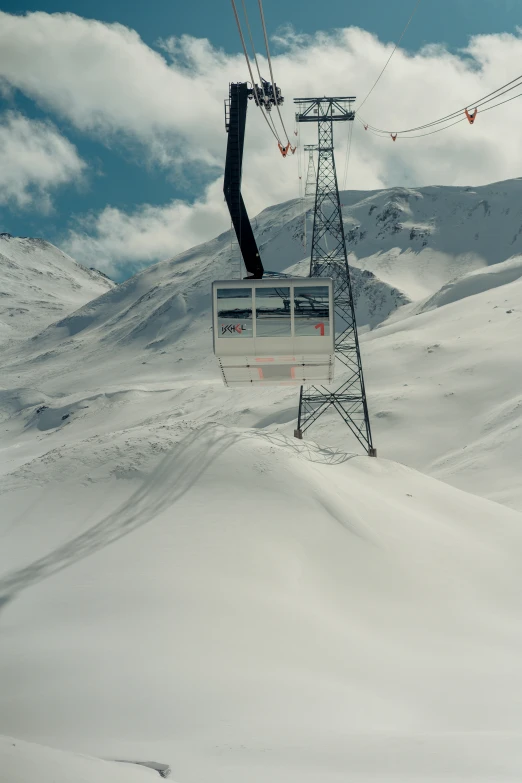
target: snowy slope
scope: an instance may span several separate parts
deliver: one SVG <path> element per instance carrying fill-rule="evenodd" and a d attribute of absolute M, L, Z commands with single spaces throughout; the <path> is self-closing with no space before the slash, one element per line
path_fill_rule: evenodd
<path fill-rule="evenodd" d="M 519 280 L 522 276 L 522 256 L 516 256 L 487 268 L 473 271 L 451 281 L 440 289 L 437 293 L 421 304 L 417 311 L 422 312 L 449 304 L 460 300 L 510 283 Z"/>
<path fill-rule="evenodd" d="M 80 309 L 53 324 L 32 342 L 24 351 L 25 355 L 37 356 L 44 350 L 60 350 L 83 343 L 85 348 L 93 335 L 97 336 L 102 350 L 111 350 L 116 345 L 120 346 L 138 343 L 154 350 L 170 345 L 189 331 L 198 331 L 208 324 L 209 310 L 209 291 L 212 280 L 230 277 L 231 255 L 230 237 L 228 232 L 216 239 L 194 248 L 169 261 L 162 262 L 146 269 Z M 410 301 L 401 292 L 375 278 L 372 273 L 354 269 L 354 295 L 357 301 L 357 314 L 361 326 L 377 325 L 399 306 Z M 272 264 L 273 271 L 283 271 L 290 268 L 286 266 L 287 255 L 283 255 L 278 264 Z M 292 272 L 307 273 L 304 263 L 291 266 Z"/>
<path fill-rule="evenodd" d="M 82 755 L 66 753 L 13 738 L 0 736 L 0 779 L 4 783 L 73 783 L 150 783 L 161 779 L 156 772 L 133 764 L 121 764 L 105 761 Z"/>
<path fill-rule="evenodd" d="M 442 280 L 451 273 L 440 289 L 401 307 L 399 288 L 380 288 L 381 282 L 363 270 L 355 276 L 359 321 L 375 327 L 361 341 L 375 441 L 380 454 L 447 480 L 462 488 L 522 509 L 522 451 L 517 447 L 520 418 L 520 364 L 513 359 L 518 355 L 522 331 L 520 312 L 520 257 L 487 266 L 484 256 L 481 267 L 470 272 L 460 266 L 461 257 L 453 253 L 452 264 L 437 272 Z M 31 431 L 49 432 L 81 421 L 87 432 L 97 431 L 100 409 L 108 411 L 119 421 L 121 404 L 137 410 L 137 420 L 159 388 L 168 411 L 179 404 L 183 419 L 191 424 L 218 412 L 223 421 L 249 427 L 278 427 L 289 436 L 295 427 L 297 399 L 294 391 L 233 392 L 223 389 L 211 348 L 209 281 L 226 275 L 230 262 L 230 236 L 225 234 L 174 259 L 149 268 L 51 326 L 25 344 L 23 354 L 5 351 L 4 366 L 5 389 L 0 398 L 0 416 L 7 420 L 6 429 L 16 446 L 6 452 L 11 460 L 33 452 Z M 291 253 L 269 256 L 267 248 L 289 246 L 292 240 L 282 238 L 296 218 L 297 202 L 264 211 L 256 223 L 271 265 L 282 270 Z M 320 418 L 310 437 L 342 448 L 347 442 L 347 432 L 334 414 Z M 427 278 L 422 266 L 414 270 L 418 286 Z M 305 270 L 306 260 L 288 267 L 292 272 Z M 452 213 L 455 188 L 447 188 Z M 397 261 L 398 278 L 404 270 Z M 384 298 L 372 295 L 379 288 Z M 351 198 L 359 204 L 360 193 Z"/>
<path fill-rule="evenodd" d="M 377 436 L 382 452 L 462 488 L 522 509 L 522 450 L 519 445 L 522 428 L 522 365 L 520 361 L 520 347 L 522 343 L 522 279 L 498 286 L 504 270 L 499 270 L 500 274 L 489 273 L 490 289 L 385 327 L 369 336 L 365 345 L 369 358 L 367 375 Z M 471 276 L 451 289 L 453 296 L 473 281 Z M 440 300 L 449 295 L 447 288 L 441 294 Z"/>
<path fill-rule="evenodd" d="M 522 252 L 522 177 L 476 188 L 443 186 L 411 188 L 395 188 L 373 191 L 345 191 L 340 194 L 348 249 L 352 252 L 351 260 L 371 259 L 370 268 L 376 273 L 390 271 L 390 283 L 396 286 L 402 276 L 418 298 L 422 280 L 430 264 L 440 267 L 424 285 L 440 287 L 446 280 L 472 268 L 497 263 Z M 258 217 L 257 231 L 267 268 L 271 268 L 284 251 L 292 263 L 300 259 L 298 246 L 303 236 L 302 210 L 308 207 L 307 235 L 309 244 L 312 231 L 313 201 L 303 202 L 294 201 L 268 208 Z M 406 257 L 391 267 L 390 261 L 400 252 Z M 291 236 L 296 245 L 289 242 Z"/>
<path fill-rule="evenodd" d="M 503 261 L 522 252 L 522 179 L 518 178 L 475 188 L 451 187 L 393 188 L 382 191 L 342 193 L 345 232 L 351 263 L 373 272 L 381 279 L 396 286 L 412 299 L 418 299 L 433 293 L 450 280 L 467 272 Z"/>
<path fill-rule="evenodd" d="M 173 778 L 181 781 L 302 783 L 306 781 L 381 781 L 513 780 L 522 774 L 519 734 L 522 724 L 520 655 L 522 651 L 522 515 L 462 492 L 396 464 L 319 448 L 274 434 L 205 425 L 184 435 L 175 412 L 106 443 L 95 440 L 74 444 L 70 427 L 69 448 L 49 459 L 43 492 L 31 478 L 1 498 L 12 524 L 3 535 L 1 591 L 6 601 L 0 619 L 3 629 L 0 663 L 3 679 L 0 725 L 8 734 L 100 756 L 160 758 L 171 765 Z M 127 459 L 127 473 L 109 475 L 100 465 Z M 82 456 L 83 472 L 71 475 L 66 467 Z M 151 450 L 144 461 L 134 450 L 146 439 Z"/>
<path fill-rule="evenodd" d="M 485 193 L 421 188 L 422 198 L 408 197 L 417 210 L 434 190 L 432 247 L 413 252 L 403 230 L 370 239 L 353 272 L 360 319 L 368 329 L 361 342 L 378 461 L 354 455 L 358 448 L 336 416 L 323 416 L 303 443 L 291 437 L 298 407 L 295 389 L 225 390 L 211 351 L 209 283 L 231 267 L 229 234 L 141 272 L 2 355 L 3 390 L 0 394 L 0 634 L 0 733 L 103 758 L 157 758 L 169 763 L 179 783 L 281 783 L 511 781 L 522 777 L 521 625 L 522 488 L 521 399 L 522 266 L 500 235 L 497 260 L 484 243 L 472 258 L 451 242 L 458 191 L 479 205 Z M 256 223 L 265 265 L 277 271 L 304 269 L 301 204 L 292 202 L 264 211 Z M 385 206 L 393 192 L 343 194 L 347 219 L 369 198 Z M 502 226 L 493 191 L 511 193 L 514 211 L 520 182 L 490 186 L 491 213 Z"/>
<path fill-rule="evenodd" d="M 0 234 L 0 343 L 32 336 L 54 321 L 75 310 L 86 302 L 99 296 L 112 288 L 114 283 L 97 271 L 86 269 L 45 240 L 13 237 L 6 234 Z"/>
<path fill-rule="evenodd" d="M 477 188 L 429 187 L 415 189 L 395 188 L 382 191 L 349 191 L 341 194 L 359 326 L 363 332 L 366 326 L 375 327 L 403 304 L 430 296 L 450 281 L 471 271 L 504 261 L 522 251 L 522 178 Z M 231 247 L 230 233 L 226 232 L 216 239 L 185 252 L 173 259 L 146 269 L 99 302 L 92 302 L 72 319 L 62 319 L 62 330 L 55 333 L 50 342 L 68 334 L 75 334 L 94 324 L 108 330 L 119 340 L 131 338 L 140 330 L 154 336 L 151 344 L 158 345 L 158 340 L 172 341 L 180 331 L 179 320 L 185 312 L 198 313 L 201 309 L 201 293 L 206 294 L 211 280 L 238 273 L 237 252 Z M 312 229 L 312 212 L 309 202 L 293 201 L 264 210 L 253 222 L 266 269 L 278 272 L 306 273 Z M 149 302 L 146 328 L 135 307 L 145 300 Z M 175 331 L 172 335 L 165 326 L 173 322 Z M 307 242 L 303 241 L 305 217 Z"/>

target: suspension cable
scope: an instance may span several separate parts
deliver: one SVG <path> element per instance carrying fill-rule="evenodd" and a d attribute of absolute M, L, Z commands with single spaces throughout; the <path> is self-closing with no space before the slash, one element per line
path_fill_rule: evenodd
<path fill-rule="evenodd" d="M 517 98 L 522 96 L 522 93 L 518 93 L 517 95 L 513 96 L 510 98 L 498 103 L 483 109 L 482 113 L 489 110 L 497 107 Z"/>
<path fill-rule="evenodd" d="M 275 95 L 275 82 L 273 74 L 271 58 L 270 53 L 267 33 L 263 9 L 262 0 L 258 0 L 259 7 L 264 37 L 267 56 L 272 85 L 274 90 L 274 97 Z M 278 103 L 276 98 L 275 104 L 287 142 L 290 146 L 290 140 L 287 132 L 284 123 Z"/>
<path fill-rule="evenodd" d="M 239 17 L 237 11 L 235 0 L 231 0 L 231 2 L 243 49 L 253 88 L 256 99 L 257 105 L 261 108 L 261 112 L 272 134 L 278 143 L 279 145 L 281 143 L 280 139 L 275 129 L 275 127 L 271 127 L 269 120 L 262 105 L 254 78 L 251 65 L 246 46 Z M 248 18 L 247 20 L 247 26 L 248 24 Z M 272 126 L 273 126 L 273 119 L 272 121 Z"/>
<path fill-rule="evenodd" d="M 390 55 L 384 66 L 378 76 L 373 85 L 359 107 L 359 111 L 360 110 L 373 91 L 383 74 L 385 70 L 393 56 L 396 50 L 399 46 L 414 16 L 420 4 L 421 0 L 417 0 L 417 2 L 409 19 Z"/>
<path fill-rule="evenodd" d="M 268 127 L 278 144 L 282 144 L 280 139 L 275 129 L 274 124 L 272 118 L 269 119 L 267 115 L 263 109 L 262 112 L 262 116 L 264 117 Z"/>
<path fill-rule="evenodd" d="M 245 0 L 241 0 L 245 19 L 246 26 L 250 42 L 253 57 L 259 79 L 260 89 L 265 99 L 266 99 L 266 95 L 258 61 L 250 25 Z M 272 128 L 273 135 L 277 139 L 278 143 L 281 143 L 279 136 L 275 127 L 274 121 L 270 113 L 271 112 L 266 112 L 265 104 L 263 103 L 262 109 L 267 122 Z"/>
<path fill-rule="evenodd" d="M 482 110 L 482 113 L 495 108 L 522 96 L 522 92 L 521 92 L 505 100 L 487 107 Z M 438 132 L 458 123 L 466 120 L 466 117 L 464 117 L 444 127 L 434 131 L 428 133 L 420 134 L 413 136 L 407 136 L 402 138 L 417 138 L 421 136 L 430 135 L 433 133 Z"/>
<path fill-rule="evenodd" d="M 266 109 L 263 109 L 263 113 L 267 121 L 267 123 L 272 130 L 274 136 L 277 140 L 279 145 L 283 146 L 275 125 L 274 120 L 270 113 L 271 112 L 266 112 Z"/>
<path fill-rule="evenodd" d="M 408 129 L 396 131 L 390 131 L 376 127 L 367 123 L 362 118 L 356 117 L 364 126 L 373 131 L 383 133 L 387 135 L 392 132 L 396 133 L 404 134 L 426 129 L 449 121 L 457 117 L 470 108 L 479 108 L 486 105 L 497 98 L 521 86 L 522 86 L 522 75 L 519 76 L 484 96 L 474 103 L 469 103 L 464 107 L 445 116 L 425 124 Z"/>
<path fill-rule="evenodd" d="M 410 139 L 422 137 L 438 133 L 466 120 L 466 116 L 435 130 L 430 131 L 426 133 L 416 134 L 408 136 L 401 136 L 402 139 Z M 483 113 L 509 102 L 519 97 L 522 97 L 522 92 L 521 92 L 505 100 L 487 107 L 482 110 Z M 380 138 L 388 138 L 389 133 L 385 132 L 383 133 L 375 131 L 369 128 L 372 133 Z"/>
<path fill-rule="evenodd" d="M 297 151 L 298 175 L 299 207 L 302 213 L 305 213 L 304 197 L 303 192 L 303 170 L 302 147 L 300 137 L 301 136 L 297 135 L 296 145 Z M 306 251 L 306 217 L 305 217 L 301 242 L 304 250 Z M 298 127 L 297 122 L 295 127 Z"/>
<path fill-rule="evenodd" d="M 241 0 L 248 34 L 257 71 L 262 93 L 265 98 L 265 94 L 264 87 L 257 58 L 251 30 L 249 22 L 247 10 L 245 0 Z"/>
<path fill-rule="evenodd" d="M 347 147 L 345 161 L 345 166 L 343 178 L 343 190 L 345 190 L 347 182 L 348 170 L 352 142 L 353 128 L 353 122 L 349 122 L 348 126 L 348 130 Z"/>
<path fill-rule="evenodd" d="M 254 91 L 256 96 L 256 100 L 258 100 L 258 95 L 250 61 L 247 50 L 243 34 L 239 17 L 237 11 L 235 0 L 231 0 L 233 10 L 240 37 L 246 61 Z"/>
<path fill-rule="evenodd" d="M 417 138 L 434 134 L 445 130 L 459 123 L 466 121 L 466 117 L 462 117 L 451 123 L 442 127 L 424 133 L 411 135 L 401 135 L 401 139 L 410 139 Z M 385 132 L 376 131 L 370 128 L 368 128 L 369 131 L 380 138 L 388 138 L 391 133 Z M 392 134 L 395 135 L 395 132 Z"/>

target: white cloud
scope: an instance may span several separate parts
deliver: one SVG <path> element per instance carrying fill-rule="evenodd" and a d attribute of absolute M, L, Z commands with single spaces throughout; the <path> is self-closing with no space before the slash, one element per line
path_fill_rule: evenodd
<path fill-rule="evenodd" d="M 144 205 L 126 214 L 109 207 L 83 224 L 89 236 L 73 233 L 69 249 L 82 257 L 93 248 L 113 264 L 141 260 L 147 262 L 169 256 L 228 227 L 215 167 L 223 168 L 226 139 L 223 120 L 223 102 L 229 82 L 249 78 L 242 55 L 229 56 L 204 41 L 185 36 L 168 39 L 161 44 L 162 54 L 146 46 L 136 33 L 120 25 L 109 25 L 68 14 L 35 13 L 17 17 L 0 12 L 0 80 L 24 93 L 85 132 L 117 140 L 138 141 L 161 165 L 182 167 L 188 178 L 194 164 L 214 182 L 193 206 L 178 201 L 160 208 Z M 519 175 L 522 165 L 522 152 L 518 133 L 522 118 L 522 98 L 490 112 L 480 112 L 473 127 L 464 122 L 447 131 L 416 139 L 376 138 L 356 123 L 347 186 L 356 189 L 371 189 L 393 185 L 462 184 L 476 185 Z M 517 35 L 475 36 L 465 51 L 450 54 L 443 46 L 431 46 L 411 55 L 399 49 L 363 109 L 361 115 L 373 125 L 395 130 L 423 124 L 464 106 L 513 78 L 522 55 L 522 39 Z M 278 54 L 273 57 L 275 76 L 286 98 L 283 110 L 287 129 L 292 136 L 294 121 L 293 96 L 354 94 L 363 99 L 393 48 L 363 30 L 351 28 L 308 36 L 295 35 L 291 30 L 278 33 Z M 242 189 L 251 215 L 268 205 L 297 196 L 297 156 L 283 160 L 256 107 L 250 105 Z M 347 126 L 336 126 L 339 174 L 342 179 Z M 303 143 L 314 141 L 315 127 L 302 126 Z M 266 61 L 261 57 L 262 70 L 267 73 Z"/>
<path fill-rule="evenodd" d="M 77 179 L 81 176 L 85 165 L 78 155 L 75 147 L 56 130 L 50 123 L 32 120 L 12 111 L 0 116 L 0 204 L 13 204 L 20 208 L 34 207 L 46 211 L 51 207 L 50 191 L 59 186 Z"/>
<path fill-rule="evenodd" d="M 69 14 L 30 13 L 22 17 L 0 12 L 0 79 L 70 122 L 80 130 L 98 135 L 139 140 L 164 161 L 166 156 L 175 162 L 194 159 L 211 164 L 219 162 L 220 144 L 208 145 L 208 128 L 222 122 L 223 112 L 222 92 L 228 81 L 228 75 L 219 87 L 219 93 L 213 94 L 214 86 L 220 82 L 212 75 L 212 67 L 230 69 L 230 77 L 241 68 L 240 59 L 226 58 L 213 50 L 205 41 L 182 39 L 177 49 L 172 41 L 165 43 L 165 49 L 176 54 L 177 62 L 171 68 L 164 56 L 145 45 L 136 32 L 118 24 L 107 24 Z"/>
<path fill-rule="evenodd" d="M 203 198 L 190 205 L 178 200 L 163 206 L 142 205 L 130 214 L 108 206 L 100 214 L 84 217 L 78 230 L 71 231 L 65 244 L 68 253 L 81 262 L 94 266 L 117 278 L 122 265 L 128 273 L 160 259 L 168 258 L 221 232 L 228 219 L 219 183 L 214 183 L 206 190 Z"/>

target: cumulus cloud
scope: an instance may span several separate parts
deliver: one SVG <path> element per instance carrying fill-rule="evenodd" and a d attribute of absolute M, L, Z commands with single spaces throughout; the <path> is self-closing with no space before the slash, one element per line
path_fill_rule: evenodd
<path fill-rule="evenodd" d="M 142 205 L 126 214 L 110 207 L 84 221 L 84 238 L 78 229 L 70 240 L 77 254 L 94 247 L 115 265 L 128 259 L 138 263 L 136 247 L 144 264 L 175 253 L 196 241 L 202 241 L 228 225 L 216 172 L 222 170 L 226 143 L 223 120 L 223 102 L 229 82 L 248 78 L 242 54 L 227 55 L 206 41 L 186 36 L 167 38 L 153 51 L 132 30 L 66 14 L 37 13 L 18 16 L 0 13 L 0 82 L 19 90 L 82 131 L 109 139 L 113 148 L 118 139 L 141 144 L 149 159 L 182 171 L 188 179 L 196 165 L 199 180 L 206 171 L 207 189 L 193 205 L 177 201 L 162 207 Z M 522 159 L 518 130 L 522 116 L 522 98 L 490 112 L 480 112 L 474 126 L 463 123 L 443 132 L 417 139 L 398 138 L 397 142 L 371 135 L 355 122 L 347 187 L 357 189 L 435 184 L 476 185 L 519 175 Z M 476 100 L 514 77 L 522 51 L 521 35 L 474 36 L 465 50 L 453 54 L 441 46 L 428 46 L 413 54 L 398 49 L 378 85 L 362 109 L 362 116 L 375 126 L 398 130 L 426 123 Z M 372 85 L 393 48 L 362 29 L 351 28 L 305 36 L 287 30 L 279 31 L 273 70 L 286 98 L 283 113 L 288 131 L 293 140 L 294 115 L 293 96 L 355 94 L 361 101 Z M 283 160 L 257 109 L 250 105 L 242 189 L 251 215 L 268 205 L 297 196 L 297 155 Z M 336 144 L 339 173 L 343 172 L 347 125 L 336 126 Z M 302 143 L 315 142 L 315 126 L 301 127 Z M 267 74 L 266 61 L 260 56 L 261 69 Z"/>
<path fill-rule="evenodd" d="M 228 85 L 228 75 L 220 83 L 213 73 L 213 68 L 230 69 L 230 77 L 242 70 L 239 58 L 228 58 L 212 49 L 207 42 L 188 38 L 181 40 L 177 48 L 173 40 L 164 42 L 165 57 L 145 44 L 136 32 L 118 24 L 107 24 L 69 14 L 50 14 L 38 12 L 20 16 L 0 12 L 0 79 L 73 124 L 77 129 L 100 136 L 143 142 L 154 156 L 163 161 L 176 162 L 198 160 L 210 165 L 220 162 L 220 144 L 209 144 L 209 129 L 223 119 L 223 86 Z M 167 58 L 175 58 L 171 65 Z M 215 85 L 219 91 L 213 94 Z"/>
<path fill-rule="evenodd" d="M 68 253 L 82 263 L 93 265 L 118 279 L 124 266 L 126 274 L 136 271 L 146 265 L 171 256 L 208 239 L 221 232 L 229 219 L 219 183 L 214 183 L 205 190 L 204 197 L 191 204 L 176 200 L 164 206 L 141 205 L 132 212 L 126 213 L 116 208 L 107 207 L 99 214 L 87 216 L 80 220 L 78 228 L 70 232 L 65 244 Z"/>
<path fill-rule="evenodd" d="M 51 123 L 31 120 L 18 113 L 8 112 L 0 117 L 0 204 L 13 204 L 20 208 L 34 207 L 46 211 L 51 207 L 50 192 L 59 186 L 80 178 L 86 164 L 80 159 L 74 146 L 58 132 Z"/>

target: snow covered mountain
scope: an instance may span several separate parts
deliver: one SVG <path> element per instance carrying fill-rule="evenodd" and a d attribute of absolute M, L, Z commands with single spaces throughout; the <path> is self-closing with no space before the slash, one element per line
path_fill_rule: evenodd
<path fill-rule="evenodd" d="M 60 318 L 114 287 L 114 283 L 99 271 L 86 269 L 64 253 L 46 241 L 39 239 L 13 237 L 7 234 L 0 234 L 0 343 L 30 337 Z"/>
<path fill-rule="evenodd" d="M 436 188 L 343 194 L 362 334 L 361 346 L 378 460 L 365 458 L 336 416 L 323 415 L 304 442 L 293 439 L 298 397 L 293 389 L 225 390 L 211 350 L 209 283 L 231 269 L 229 233 L 139 273 L 2 354 L 0 474 L 0 679 L 0 733 L 101 758 L 157 758 L 169 763 L 178 783 L 336 783 L 341 780 L 445 783 L 465 779 L 502 783 L 520 778 L 522 612 L 520 560 L 522 556 L 522 410 L 520 349 L 522 330 L 522 250 L 504 230 L 516 212 L 522 216 L 522 181 L 474 189 Z M 256 226 L 265 265 L 276 272 L 306 267 L 302 238 L 306 204 L 291 202 L 262 212 Z M 471 233 L 479 210 L 489 233 L 468 252 L 459 232 Z M 400 201 L 402 211 L 388 231 L 378 216 Z M 422 219 L 432 232 L 419 242 L 413 229 Z M 114 781 L 104 769 L 100 783 Z"/>
<path fill-rule="evenodd" d="M 450 280 L 467 272 L 500 262 L 522 253 L 522 178 L 512 180 L 474 188 L 450 187 L 425 187 L 416 189 L 394 188 L 382 191 L 346 193 L 342 195 L 345 229 L 351 262 L 361 268 L 369 269 L 381 279 L 398 287 L 413 300 L 433 293 Z"/>
<path fill-rule="evenodd" d="M 353 274 L 359 324 L 363 333 L 362 347 L 376 444 L 380 453 L 479 494 L 522 508 L 522 486 L 497 461 L 506 441 L 496 439 L 490 420 L 494 409 L 509 411 L 505 424 L 512 467 L 522 468 L 522 455 L 517 447 L 516 428 L 519 422 L 520 366 L 513 360 L 520 337 L 520 257 L 505 261 L 513 248 L 502 222 L 518 214 L 522 224 L 522 179 L 476 189 L 424 188 L 417 191 L 392 190 L 375 193 L 343 193 L 347 222 L 357 213 L 366 215 L 364 246 L 367 258 L 352 256 Z M 195 383 L 209 400 L 209 415 L 213 417 L 214 399 L 220 399 L 218 407 L 230 410 L 230 421 L 253 427 L 278 425 L 291 436 L 296 416 L 295 392 L 266 389 L 254 398 L 222 390 L 211 348 L 209 289 L 211 280 L 228 276 L 233 263 L 229 232 L 213 240 L 147 269 L 44 330 L 25 344 L 23 352 L 5 350 L 4 373 L 14 378 L 4 402 L 15 439 L 18 425 L 12 414 L 25 416 L 25 427 L 52 429 L 51 423 L 96 418 L 95 400 L 106 393 L 108 384 L 124 396 L 141 384 L 158 383 L 170 389 L 173 381 L 191 399 Z M 307 271 L 300 234 L 307 207 L 299 202 L 290 202 L 264 211 L 254 222 L 266 266 L 276 271 Z M 382 236 L 382 215 L 400 191 L 403 202 L 415 207 L 414 223 L 432 221 L 431 246 L 412 251 L 410 233 L 395 231 Z M 460 214 L 468 232 L 481 203 L 490 204 L 489 233 L 497 235 L 495 259 L 491 241 L 483 253 L 465 254 L 455 222 Z M 313 437 L 343 449 L 347 436 L 334 414 L 318 421 Z M 476 399 L 474 419 L 462 412 L 470 399 Z M 274 414 L 264 414 L 264 399 L 273 399 Z M 410 433 L 414 410 L 418 411 L 415 434 Z M 187 408 L 186 418 L 201 417 L 201 406 L 193 414 Z M 466 206 L 465 221 L 458 199 L 459 192 Z M 412 303 L 400 290 L 418 294 Z M 461 464 L 457 471 L 445 468 L 456 461 Z M 457 456 L 476 452 L 474 461 Z M 463 385 L 465 366 L 472 380 Z M 36 389 L 32 379 L 36 371 L 39 379 Z M 451 347 L 459 347 L 457 360 Z"/>
<path fill-rule="evenodd" d="M 0 771 L 2 783 L 26 783 L 31 780 L 40 783 L 111 783 L 153 783 L 160 780 L 157 773 L 150 768 L 129 763 L 116 763 L 73 753 L 66 753 L 50 748 L 12 738 L 0 736 Z"/>

